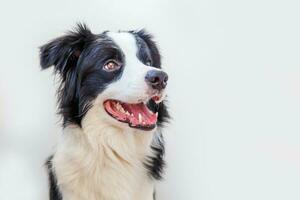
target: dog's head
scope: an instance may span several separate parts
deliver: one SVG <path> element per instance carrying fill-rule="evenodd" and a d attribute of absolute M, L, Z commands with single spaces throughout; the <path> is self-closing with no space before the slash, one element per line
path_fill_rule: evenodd
<path fill-rule="evenodd" d="M 153 130 L 157 125 L 161 126 L 169 117 L 164 101 L 165 95 L 165 89 L 168 80 L 168 76 L 161 68 L 161 58 L 157 47 L 153 41 L 151 36 L 143 30 L 137 31 L 106 32 L 99 34 L 94 34 L 84 25 L 78 25 L 75 30 L 42 46 L 40 50 L 40 62 L 43 70 L 54 65 L 55 71 L 61 77 L 61 83 L 58 93 L 59 112 L 63 118 L 63 125 L 66 126 L 70 124 L 81 126 L 84 119 L 89 113 L 91 109 L 97 119 L 116 127 L 125 128 L 132 128 L 146 130 Z"/>

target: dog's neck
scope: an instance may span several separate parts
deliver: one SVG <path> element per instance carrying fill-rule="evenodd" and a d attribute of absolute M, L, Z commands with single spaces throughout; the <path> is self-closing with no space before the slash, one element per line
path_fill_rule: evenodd
<path fill-rule="evenodd" d="M 149 154 L 150 147 L 152 140 L 154 131 L 144 131 L 136 129 L 130 128 L 125 123 L 123 129 L 108 122 L 107 117 L 111 118 L 103 111 L 101 116 L 99 116 L 99 112 L 95 110 L 96 106 L 93 107 L 82 121 L 82 125 L 81 132 L 87 143 L 87 146 L 90 146 L 92 150 L 98 152 L 102 148 L 109 149 L 115 153 L 123 159 L 129 162 L 144 159 L 145 155 Z"/>

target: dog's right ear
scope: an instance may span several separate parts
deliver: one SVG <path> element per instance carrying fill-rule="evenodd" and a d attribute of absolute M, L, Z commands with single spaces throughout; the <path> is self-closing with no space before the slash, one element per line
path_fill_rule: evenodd
<path fill-rule="evenodd" d="M 42 69 L 46 69 L 53 65 L 54 65 L 55 71 L 60 73 L 64 77 L 66 73 L 70 69 L 76 67 L 77 61 L 85 46 L 94 38 L 94 34 L 89 30 L 85 24 L 78 24 L 74 31 L 72 31 L 61 37 L 55 39 L 44 45 L 40 47 L 40 64 Z"/>

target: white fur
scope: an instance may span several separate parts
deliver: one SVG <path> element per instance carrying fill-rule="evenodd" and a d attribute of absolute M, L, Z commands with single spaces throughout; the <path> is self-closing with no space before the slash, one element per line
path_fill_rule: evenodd
<path fill-rule="evenodd" d="M 137 50 L 134 37 L 130 34 L 126 33 L 109 33 L 108 35 L 116 42 L 125 54 L 126 64 L 121 78 L 112 84 L 94 100 L 93 105 L 82 120 L 82 129 L 75 125 L 66 127 L 61 137 L 55 154 L 53 160 L 53 167 L 56 174 L 60 191 L 63 196 L 63 200 L 153 200 L 154 181 L 148 177 L 147 172 L 142 163 L 145 157 L 152 154 L 150 145 L 155 136 L 155 129 L 151 131 L 146 131 L 130 128 L 127 124 L 119 122 L 107 114 L 103 107 L 104 100 L 111 98 L 131 103 L 135 103 L 149 98 L 149 90 L 144 78 L 148 70 L 155 68 L 144 65 L 140 62 L 136 56 Z"/>
<path fill-rule="evenodd" d="M 142 162 L 144 157 L 151 154 L 150 149 L 150 145 L 153 135 L 153 131 L 148 132 L 135 130 L 130 128 L 124 129 L 104 122 L 102 117 L 108 115 L 98 109 L 102 109 L 97 100 L 95 103 L 82 122 L 82 129 L 75 127 L 70 127 L 66 128 L 59 143 L 58 148 L 53 160 L 54 168 L 58 180 L 58 184 L 65 200 L 141 200 L 143 199 L 148 200 L 152 199 L 154 184 L 149 178 Z"/>
<path fill-rule="evenodd" d="M 138 59 L 136 55 L 138 50 L 137 48 L 136 41 L 133 35 L 129 33 L 125 32 L 116 33 L 112 32 L 108 32 L 108 36 L 112 38 L 116 44 L 120 47 L 125 55 L 125 67 L 120 80 L 117 81 L 109 85 L 102 95 L 103 97 L 107 97 L 123 101 L 129 103 L 136 103 L 148 100 L 150 95 L 154 95 L 153 90 L 146 84 L 145 79 L 146 73 L 151 70 L 161 70 L 156 68 L 145 65 Z"/>

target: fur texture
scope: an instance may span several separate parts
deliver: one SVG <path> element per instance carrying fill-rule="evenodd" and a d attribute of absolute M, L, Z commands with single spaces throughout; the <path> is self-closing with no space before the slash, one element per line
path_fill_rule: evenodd
<path fill-rule="evenodd" d="M 150 97 L 154 92 L 145 81 L 145 75 L 150 70 L 162 71 L 159 51 L 149 34 L 145 30 L 135 31 L 105 32 L 101 34 L 93 34 L 85 25 L 79 24 L 75 30 L 51 41 L 40 48 L 40 61 L 42 70 L 54 65 L 54 71 L 61 77 L 61 83 L 57 93 L 58 97 L 59 113 L 62 117 L 64 130 L 53 156 L 49 157 L 46 164 L 48 169 L 50 189 L 50 200 L 154 200 L 155 181 L 162 178 L 164 164 L 164 143 L 161 131 L 164 123 L 168 121 L 169 115 L 164 101 L 165 90 L 160 91 L 161 100 L 155 103 Z M 148 108 L 154 112 L 158 112 L 158 119 L 156 128 L 146 131 L 129 127 L 128 124 L 117 121 L 107 114 L 102 103 L 107 99 L 115 99 L 128 103 L 146 102 Z M 123 64 L 118 70 L 111 72 L 103 71 L 103 66 L 111 59 Z"/>

